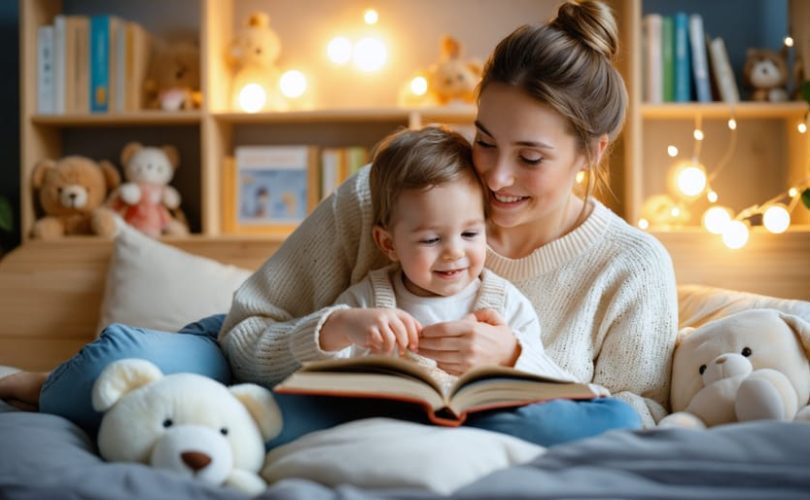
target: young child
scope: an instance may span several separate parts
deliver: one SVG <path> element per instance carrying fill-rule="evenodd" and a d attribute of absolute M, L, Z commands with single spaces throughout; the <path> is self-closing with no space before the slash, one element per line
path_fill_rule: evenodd
<path fill-rule="evenodd" d="M 517 340 L 515 368 L 563 379 L 574 380 L 545 354 L 541 341 L 539 322 L 532 305 L 511 283 L 484 268 L 486 249 L 485 195 L 472 163 L 470 143 L 460 134 L 436 127 L 402 131 L 385 138 L 375 153 L 370 174 L 370 186 L 374 218 L 373 241 L 392 262 L 390 266 L 373 271 L 338 297 L 336 303 L 349 307 L 331 314 L 349 314 L 353 317 L 336 337 L 319 339 L 323 351 L 338 352 L 335 357 L 348 357 L 396 351 L 436 371 L 434 375 L 446 379 L 444 372 L 437 369 L 435 361 L 416 354 L 422 326 L 465 318 L 510 326 Z"/>

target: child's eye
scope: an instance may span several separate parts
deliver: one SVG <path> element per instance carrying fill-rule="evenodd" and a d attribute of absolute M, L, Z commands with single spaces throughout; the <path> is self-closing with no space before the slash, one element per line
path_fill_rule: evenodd
<path fill-rule="evenodd" d="M 462 237 L 469 239 L 472 239 L 477 237 L 480 233 L 476 231 L 466 231 L 462 233 Z"/>
<path fill-rule="evenodd" d="M 419 241 L 420 244 L 429 245 L 435 244 L 438 243 L 439 239 L 437 238 L 427 238 Z"/>

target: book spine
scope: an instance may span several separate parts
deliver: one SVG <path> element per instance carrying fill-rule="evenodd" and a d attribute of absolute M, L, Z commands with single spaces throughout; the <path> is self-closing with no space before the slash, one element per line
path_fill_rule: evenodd
<path fill-rule="evenodd" d="M 128 83 L 126 79 L 127 35 L 127 26 L 128 22 L 116 19 L 112 32 L 114 57 L 111 57 L 112 62 L 111 69 L 112 76 L 111 80 L 111 109 L 116 112 L 121 112 L 125 111 L 125 94 Z"/>
<path fill-rule="evenodd" d="M 73 20 L 73 29 L 75 41 L 75 59 L 73 98 L 74 105 L 73 110 L 79 113 L 88 113 L 90 109 L 90 80 L 89 69 L 90 49 L 89 18 L 82 16 L 76 16 Z"/>
<path fill-rule="evenodd" d="M 51 114 L 55 113 L 55 104 L 54 55 L 55 46 L 54 43 L 54 26 L 50 25 L 47 25 L 38 27 L 37 32 L 37 112 L 43 114 Z"/>
<path fill-rule="evenodd" d="M 368 156 L 369 156 L 367 148 L 360 146 L 350 146 L 346 148 L 346 153 L 347 176 L 351 176 L 368 163 Z"/>
<path fill-rule="evenodd" d="M 321 199 L 325 198 L 332 194 L 343 181 L 346 177 L 346 168 L 344 151 L 340 148 L 324 148 L 321 153 L 321 172 L 320 179 L 321 183 L 320 190 L 320 195 Z"/>
<path fill-rule="evenodd" d="M 109 108 L 109 76 L 110 20 L 108 15 L 92 16 L 90 24 L 90 81 L 91 85 L 90 94 L 90 112 L 106 112 Z"/>
<path fill-rule="evenodd" d="M 673 20 L 674 42 L 674 75 L 675 79 L 674 94 L 674 102 L 687 102 L 691 101 L 691 84 L 692 80 L 688 28 L 688 15 L 682 12 L 674 14 Z"/>
<path fill-rule="evenodd" d="M 707 56 L 704 30 L 703 17 L 699 14 L 692 14 L 689 18 L 689 31 L 692 65 L 697 101 L 700 102 L 711 102 L 712 98 L 709 80 Z"/>
<path fill-rule="evenodd" d="M 663 16 L 661 26 L 661 42 L 663 83 L 663 95 L 662 97 L 664 102 L 674 102 L 674 45 L 673 18 L 670 16 Z"/>
<path fill-rule="evenodd" d="M 709 42 L 709 54 L 711 61 L 713 74 L 721 100 L 728 103 L 735 103 L 739 102 L 739 93 L 734 74 L 729 59 L 725 44 L 722 38 L 718 37 Z"/>
<path fill-rule="evenodd" d="M 645 64 L 644 79 L 644 101 L 650 103 L 661 103 L 663 100 L 663 79 L 662 36 L 662 16 L 658 14 L 648 14 L 642 19 L 643 37 L 643 43 L 642 48 L 644 55 Z"/>
<path fill-rule="evenodd" d="M 54 20 L 54 112 L 58 114 L 64 114 L 66 111 L 65 101 L 66 89 L 65 87 L 67 46 L 67 32 L 66 28 L 67 20 L 64 15 L 57 15 Z"/>

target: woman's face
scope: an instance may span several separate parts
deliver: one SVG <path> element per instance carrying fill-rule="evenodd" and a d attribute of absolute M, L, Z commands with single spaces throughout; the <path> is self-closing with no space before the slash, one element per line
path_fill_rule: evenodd
<path fill-rule="evenodd" d="M 575 182 L 576 174 L 586 166 L 585 156 L 578 153 L 575 137 L 569 133 L 566 121 L 560 114 L 516 88 L 497 83 L 488 85 L 480 95 L 473 154 L 475 166 L 489 190 L 489 199 L 491 206 L 490 221 L 497 226 L 508 228 L 545 221 L 551 223 L 563 216 Z"/>

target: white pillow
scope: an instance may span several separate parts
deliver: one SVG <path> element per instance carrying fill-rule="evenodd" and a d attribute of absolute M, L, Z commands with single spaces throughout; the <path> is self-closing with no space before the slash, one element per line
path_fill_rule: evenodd
<path fill-rule="evenodd" d="M 545 448 L 505 434 L 467 427 L 452 428 L 424 425 L 387 418 L 371 418 L 340 425 L 330 429 L 311 433 L 269 452 L 261 475 L 270 483 L 289 478 L 309 479 L 331 487 L 347 484 L 364 488 L 421 488 L 441 494 L 447 494 L 498 469 L 527 462 L 544 453 Z"/>
<path fill-rule="evenodd" d="M 98 328 L 99 332 L 108 324 L 118 322 L 134 326 L 173 332 L 189 323 L 212 314 L 228 312 L 234 292 L 252 272 L 229 264 L 225 265 L 211 259 L 193 255 L 148 237 L 121 221 L 114 243 L 114 249 L 108 272 Z"/>

